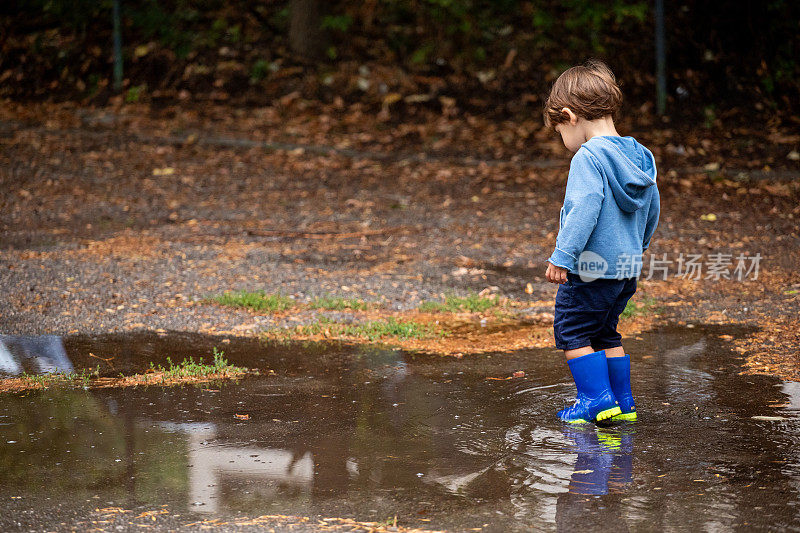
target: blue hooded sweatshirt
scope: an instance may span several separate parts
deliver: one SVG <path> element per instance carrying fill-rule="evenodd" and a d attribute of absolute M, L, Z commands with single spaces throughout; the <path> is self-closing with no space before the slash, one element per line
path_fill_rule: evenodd
<path fill-rule="evenodd" d="M 584 143 L 572 158 L 567 183 L 564 204 L 561 210 L 559 228 L 555 250 L 548 261 L 586 279 L 598 278 L 615 279 L 638 277 L 641 271 L 642 252 L 647 249 L 659 219 L 660 199 L 656 183 L 656 168 L 653 154 L 632 137 L 596 136 Z"/>

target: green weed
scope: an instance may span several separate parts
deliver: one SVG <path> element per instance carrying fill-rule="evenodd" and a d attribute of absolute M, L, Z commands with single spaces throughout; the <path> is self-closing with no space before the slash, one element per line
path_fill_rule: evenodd
<path fill-rule="evenodd" d="M 65 384 L 70 385 L 77 385 L 88 386 L 91 379 L 99 376 L 99 366 L 94 370 L 83 369 L 77 372 L 68 372 L 60 371 L 44 374 L 34 374 L 22 373 L 18 378 L 33 385 L 45 388 L 52 386 Z"/>
<path fill-rule="evenodd" d="M 340 310 L 348 309 L 355 310 L 366 310 L 369 305 L 367 302 L 354 298 L 348 298 L 328 296 L 324 296 L 315 299 L 308 304 L 311 309 Z"/>
<path fill-rule="evenodd" d="M 167 367 L 150 363 L 148 372 L 139 374 L 125 375 L 120 373 L 118 378 L 100 378 L 100 366 L 93 370 L 86 369 L 75 372 L 57 372 L 46 374 L 23 374 L 18 378 L 12 378 L 12 387 L 3 390 L 24 390 L 34 388 L 46 388 L 57 385 L 72 386 L 82 386 L 87 389 L 90 385 L 105 386 L 126 386 L 143 384 L 179 382 L 183 379 L 191 378 L 200 379 L 206 378 L 213 379 L 231 377 L 247 373 L 247 369 L 231 365 L 226 359 L 223 352 L 213 348 L 213 360 L 209 363 L 205 363 L 201 357 L 197 362 L 191 357 L 176 364 L 171 359 L 167 357 Z"/>
<path fill-rule="evenodd" d="M 201 357 L 197 362 L 191 357 L 176 364 L 168 357 L 167 360 L 168 366 L 164 367 L 160 365 L 156 366 L 152 363 L 150 365 L 150 371 L 162 374 L 162 382 L 171 379 L 201 377 L 212 375 L 230 373 L 241 373 L 246 372 L 246 369 L 232 365 L 224 358 L 224 352 L 218 351 L 215 346 L 212 351 L 214 361 L 209 364 L 204 363 Z"/>
<path fill-rule="evenodd" d="M 226 292 L 222 294 L 211 296 L 208 300 L 227 306 L 248 308 L 259 311 L 281 311 L 289 309 L 295 305 L 294 300 L 279 294 L 267 294 L 262 291 L 238 291 L 236 292 Z"/>
<path fill-rule="evenodd" d="M 125 103 L 138 103 L 141 99 L 145 93 L 146 89 L 145 83 L 140 85 L 132 86 L 127 90 L 125 97 Z"/>
<path fill-rule="evenodd" d="M 259 59 L 254 62 L 251 68 L 250 73 L 250 77 L 251 81 L 256 82 L 260 81 L 264 79 L 269 75 L 271 71 L 270 67 L 270 63 L 264 59 Z"/>

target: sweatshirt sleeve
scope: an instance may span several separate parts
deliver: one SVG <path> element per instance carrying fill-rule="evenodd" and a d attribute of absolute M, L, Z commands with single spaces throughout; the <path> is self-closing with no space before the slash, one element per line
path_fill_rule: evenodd
<path fill-rule="evenodd" d="M 604 183 L 599 164 L 585 148 L 580 148 L 571 161 L 567 182 L 563 216 L 556 241 L 555 250 L 548 260 L 552 264 L 572 271 L 576 269 L 578 257 L 585 247 L 597 223 L 604 197 Z"/>
<path fill-rule="evenodd" d="M 660 213 L 660 196 L 657 188 L 656 188 L 652 197 L 648 213 L 645 229 L 642 248 L 643 251 L 648 250 L 652 236 L 658 224 Z"/>

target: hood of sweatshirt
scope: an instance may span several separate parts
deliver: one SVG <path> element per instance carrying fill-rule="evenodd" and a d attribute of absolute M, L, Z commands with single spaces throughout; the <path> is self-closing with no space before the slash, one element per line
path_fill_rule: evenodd
<path fill-rule="evenodd" d="M 646 194 L 649 188 L 656 184 L 656 168 L 654 156 L 648 149 L 636 141 L 633 137 L 598 136 L 592 138 L 582 145 L 599 160 L 605 171 L 615 200 L 621 210 L 632 213 L 640 209 L 649 198 Z"/>

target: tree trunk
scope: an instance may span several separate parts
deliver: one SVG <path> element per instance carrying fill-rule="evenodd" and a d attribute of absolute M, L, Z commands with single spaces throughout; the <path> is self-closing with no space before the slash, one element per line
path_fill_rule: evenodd
<path fill-rule="evenodd" d="M 294 53 L 307 59 L 319 59 L 322 55 L 325 43 L 325 36 L 321 27 L 322 15 L 321 0 L 290 0 L 290 17 L 289 40 L 291 49 Z"/>

